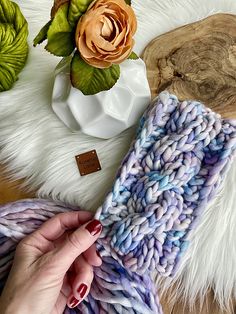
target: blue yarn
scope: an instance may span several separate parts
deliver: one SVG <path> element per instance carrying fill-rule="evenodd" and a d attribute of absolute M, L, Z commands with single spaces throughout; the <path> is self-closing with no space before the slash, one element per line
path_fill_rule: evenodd
<path fill-rule="evenodd" d="M 89 296 L 74 310 L 67 309 L 65 313 L 102 314 L 161 314 L 162 310 L 158 297 L 157 290 L 151 279 L 153 270 L 163 276 L 173 276 L 177 270 L 182 256 L 189 246 L 189 240 L 191 232 L 199 221 L 203 210 L 216 194 L 234 156 L 236 149 L 236 122 L 232 120 L 225 120 L 198 102 L 194 101 L 179 102 L 176 96 L 163 92 L 147 110 L 141 120 L 136 137 L 118 172 L 113 186 L 96 214 L 96 218 L 101 220 L 103 227 L 103 232 L 98 242 L 98 249 L 103 260 L 101 268 L 95 268 L 95 275 Z M 29 222 L 32 229 L 37 228 L 44 219 L 38 219 L 37 213 L 46 220 L 50 218 L 52 214 L 68 210 L 66 206 L 62 206 L 36 201 L 21 202 L 3 206 L 0 210 L 0 240 L 2 252 L 0 256 L 0 274 L 3 278 L 6 274 L 5 263 L 12 260 L 12 256 L 7 255 L 14 249 L 16 242 L 28 232 L 27 223 Z M 20 218 L 27 212 L 28 220 Z M 11 221 L 11 228 L 6 224 L 7 220 Z"/>

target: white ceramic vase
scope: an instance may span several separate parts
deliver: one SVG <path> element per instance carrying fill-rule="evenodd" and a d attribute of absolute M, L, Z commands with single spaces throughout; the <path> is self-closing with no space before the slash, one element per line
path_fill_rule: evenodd
<path fill-rule="evenodd" d="M 106 139 L 116 136 L 126 129 L 137 123 L 138 120 L 149 103 L 151 98 L 150 90 L 146 75 L 146 68 L 145 64 L 141 59 L 135 60 L 127 60 L 121 64 L 121 75 L 115 86 L 108 91 L 101 92 L 95 95 L 86 96 L 80 91 L 76 89 L 71 85 L 70 78 L 70 59 L 65 58 L 57 66 L 55 72 L 55 79 L 52 98 L 52 108 L 59 118 L 63 121 L 66 126 L 73 130 L 80 130 L 86 134 L 96 137 Z"/>

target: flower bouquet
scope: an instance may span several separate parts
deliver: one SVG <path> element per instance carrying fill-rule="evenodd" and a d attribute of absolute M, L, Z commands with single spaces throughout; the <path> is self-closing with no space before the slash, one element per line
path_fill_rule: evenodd
<path fill-rule="evenodd" d="M 45 49 L 56 56 L 65 57 L 73 54 L 70 67 L 71 81 L 72 85 L 86 95 L 92 95 L 105 90 L 111 89 L 120 77 L 120 69 L 119 64 L 128 58 L 133 59 L 138 59 L 137 55 L 132 50 L 134 46 L 134 41 L 133 37 L 137 28 L 137 22 L 135 14 L 131 6 L 131 0 L 55 0 L 51 12 L 51 19 L 41 30 L 34 41 L 34 46 L 41 43 L 47 39 L 47 44 Z"/>
<path fill-rule="evenodd" d="M 74 130 L 81 129 L 84 133 L 102 138 L 110 138 L 120 133 L 137 122 L 150 100 L 150 89 L 147 81 L 145 63 L 132 51 L 135 43 L 134 38 L 137 28 L 137 21 L 130 0 L 55 0 L 51 12 L 51 19 L 41 30 L 34 40 L 34 46 L 48 40 L 45 49 L 56 56 L 64 57 L 56 68 L 52 104 L 53 110 L 66 125 Z"/>

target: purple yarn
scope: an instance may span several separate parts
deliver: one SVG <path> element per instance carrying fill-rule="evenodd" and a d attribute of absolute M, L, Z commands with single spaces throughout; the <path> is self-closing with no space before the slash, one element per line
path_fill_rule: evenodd
<path fill-rule="evenodd" d="M 155 286 L 150 278 L 150 274 L 154 269 L 164 276 L 172 276 L 176 271 L 182 255 L 189 245 L 189 233 L 195 226 L 202 211 L 215 195 L 235 154 L 236 146 L 236 121 L 223 119 L 218 115 L 197 101 L 189 101 L 179 102 L 176 96 L 164 91 L 148 109 L 141 120 L 136 139 L 133 143 L 120 168 L 111 191 L 107 196 L 102 206 L 97 210 L 96 218 L 100 219 L 104 227 L 102 235 L 98 242 L 98 248 L 103 259 L 103 265 L 99 268 L 95 268 L 95 278 L 89 295 L 85 301 L 74 310 L 66 309 L 65 313 L 101 314 L 126 313 L 144 314 L 151 313 L 162 314 Z M 38 228 L 41 223 L 55 214 L 68 209 L 62 205 L 35 200 L 24 203 L 19 202 L 4 206 L 0 208 L 0 280 L 4 278 L 9 270 L 17 242 L 27 234 Z"/>
<path fill-rule="evenodd" d="M 62 204 L 56 204 L 55 202 L 44 200 L 39 200 L 33 199 L 31 200 L 25 200 L 7 204 L 0 207 L 0 289 L 2 288 L 6 277 L 8 273 L 11 266 L 14 255 L 14 251 L 16 247 L 20 240 L 37 229 L 42 223 L 46 221 L 52 217 L 56 214 L 64 212 L 70 210 L 76 210 L 76 208 Z"/>

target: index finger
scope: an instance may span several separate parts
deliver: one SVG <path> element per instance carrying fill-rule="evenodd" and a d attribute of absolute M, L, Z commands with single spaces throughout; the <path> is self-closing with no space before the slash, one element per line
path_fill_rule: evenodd
<path fill-rule="evenodd" d="M 42 251 L 43 247 L 46 247 L 47 245 L 61 237 L 66 231 L 77 228 L 81 225 L 89 221 L 93 217 L 93 213 L 84 211 L 73 211 L 71 212 L 61 213 L 48 220 L 47 222 L 43 223 L 41 227 L 23 240 L 24 243 L 39 249 Z"/>

